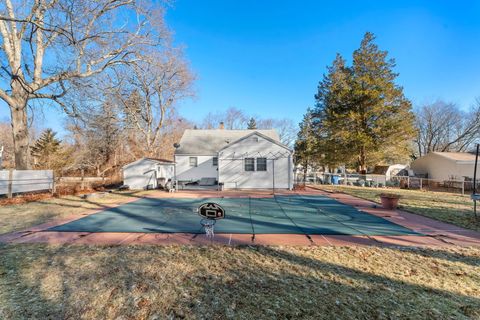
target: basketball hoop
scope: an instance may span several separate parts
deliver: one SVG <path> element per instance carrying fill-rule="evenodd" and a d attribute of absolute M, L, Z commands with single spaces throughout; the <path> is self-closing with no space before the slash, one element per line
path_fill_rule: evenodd
<path fill-rule="evenodd" d="M 206 236 L 209 238 L 213 238 L 214 236 L 214 228 L 216 221 L 217 220 L 209 219 L 202 219 L 200 222 L 205 231 Z"/>
<path fill-rule="evenodd" d="M 197 210 L 198 214 L 203 218 L 200 222 L 205 231 L 206 236 L 211 239 L 214 237 L 214 227 L 217 220 L 225 218 L 225 210 L 218 204 L 210 202 L 211 203 L 205 203 L 200 205 Z"/>

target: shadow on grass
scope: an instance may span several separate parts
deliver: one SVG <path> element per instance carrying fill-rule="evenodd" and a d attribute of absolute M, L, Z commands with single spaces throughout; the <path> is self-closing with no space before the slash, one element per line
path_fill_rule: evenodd
<path fill-rule="evenodd" d="M 422 276 L 405 282 L 394 271 L 389 277 L 361 270 L 361 267 L 330 261 L 353 254 L 344 248 L 333 251 L 325 249 L 300 250 L 258 247 L 221 248 L 215 247 L 108 246 L 102 247 L 69 246 L 59 247 L 30 245 L 26 246 L 0 246 L 1 300 L 0 314 L 6 318 L 151 318 L 200 318 L 219 319 L 232 318 L 251 319 L 300 318 L 323 319 L 422 318 L 467 318 L 479 316 L 480 302 L 479 297 L 430 287 Z M 402 270 L 402 259 L 394 261 L 382 261 Z M 383 249 L 388 256 L 399 256 L 395 249 Z M 365 263 L 375 263 L 374 257 L 367 257 Z M 51 284 L 47 280 L 53 273 L 56 278 Z M 432 279 L 432 283 L 440 283 L 445 279 Z M 35 276 L 28 278 L 29 273 L 36 271 Z M 331 254 L 330 259 L 319 256 Z M 419 279 L 424 285 L 415 283 Z"/>
<path fill-rule="evenodd" d="M 46 296 L 42 289 L 42 280 L 41 276 L 31 280 L 25 280 L 23 274 L 26 268 L 30 267 L 29 263 L 31 260 L 38 261 L 39 257 L 26 254 L 20 247 L 20 250 L 11 250 L 11 246 L 0 243 L 0 319 L 31 319 L 64 318 L 65 314 L 62 308 L 61 301 L 53 301 Z M 64 291 L 63 283 L 56 289 L 61 292 Z M 27 296 L 35 301 L 25 299 Z"/>
<path fill-rule="evenodd" d="M 242 307 L 242 318 L 258 313 L 259 306 L 265 313 L 260 313 L 267 318 L 322 318 L 343 319 L 400 318 L 436 318 L 451 317 L 458 318 L 478 315 L 479 298 L 397 280 L 332 263 L 315 259 L 279 249 L 258 246 L 256 257 L 238 266 L 224 266 L 229 271 L 227 276 L 219 277 L 205 269 L 204 280 L 205 284 L 200 300 L 204 301 L 205 305 L 196 306 L 196 313 L 207 317 L 225 318 L 229 316 L 227 303 Z M 258 265 L 254 262 L 258 260 L 271 260 L 272 264 L 266 265 Z M 284 263 L 289 268 L 277 268 Z"/>

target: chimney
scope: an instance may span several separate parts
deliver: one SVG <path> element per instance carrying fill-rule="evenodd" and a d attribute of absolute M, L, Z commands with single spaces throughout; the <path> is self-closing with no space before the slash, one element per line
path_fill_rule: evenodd
<path fill-rule="evenodd" d="M 219 127 L 219 129 L 223 130 L 224 128 L 224 122 L 220 122 Z"/>

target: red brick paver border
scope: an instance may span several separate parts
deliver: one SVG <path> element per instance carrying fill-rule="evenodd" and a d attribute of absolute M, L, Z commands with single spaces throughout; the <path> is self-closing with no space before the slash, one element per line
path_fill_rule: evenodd
<path fill-rule="evenodd" d="M 454 246 L 480 246 L 480 233 L 400 210 L 391 211 L 383 209 L 373 202 L 342 193 L 333 193 L 314 188 L 309 187 L 301 191 L 276 191 L 275 194 L 290 195 L 298 194 L 303 195 L 321 195 L 331 197 L 342 203 L 353 206 L 360 210 L 383 218 L 425 235 L 382 236 L 312 235 L 284 234 L 217 234 L 211 239 L 202 234 L 168 233 L 115 233 L 61 232 L 47 231 L 51 227 L 67 223 L 97 212 L 138 200 L 139 198 L 128 199 L 120 203 L 106 206 L 102 209 L 90 210 L 63 219 L 59 219 L 35 226 L 23 231 L 0 235 L 0 242 L 9 243 L 29 243 L 113 245 L 138 244 L 153 245 L 283 245 L 306 246 L 352 246 L 365 245 L 388 246 L 426 246 L 431 247 Z M 176 193 L 152 192 L 145 196 L 149 198 L 198 198 L 209 197 L 242 198 L 247 197 L 264 198 L 273 196 L 272 190 L 212 191 L 182 191 Z"/>

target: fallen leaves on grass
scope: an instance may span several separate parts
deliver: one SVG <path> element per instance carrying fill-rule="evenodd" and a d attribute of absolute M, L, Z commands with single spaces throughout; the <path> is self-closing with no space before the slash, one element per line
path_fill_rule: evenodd
<path fill-rule="evenodd" d="M 34 194 L 27 194 L 21 195 L 11 198 L 4 198 L 0 199 L 0 208 L 1 206 L 14 205 L 23 204 L 29 202 L 38 201 L 52 198 L 52 194 L 50 193 L 36 193 Z"/>
<path fill-rule="evenodd" d="M 34 244 L 28 245 L 11 245 L 0 247 L 0 317 L 4 319 L 21 318 L 81 318 L 162 319 L 166 318 L 217 319 L 236 318 L 240 319 L 319 318 L 351 319 L 392 318 L 450 318 L 463 319 L 480 317 L 480 249 L 412 249 L 365 247 L 329 247 L 307 248 L 279 247 L 225 247 L 217 246 L 201 247 L 179 246 L 53 246 Z"/>

